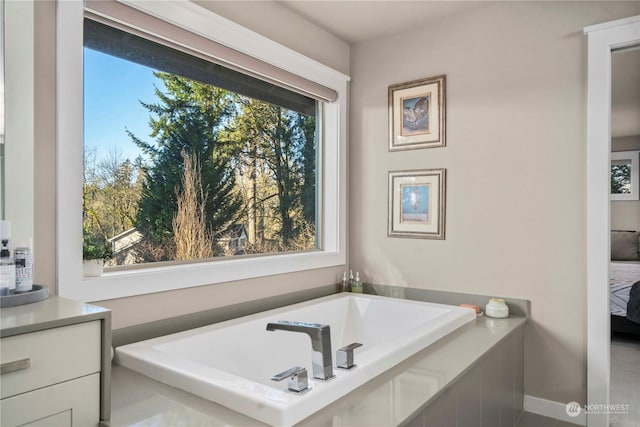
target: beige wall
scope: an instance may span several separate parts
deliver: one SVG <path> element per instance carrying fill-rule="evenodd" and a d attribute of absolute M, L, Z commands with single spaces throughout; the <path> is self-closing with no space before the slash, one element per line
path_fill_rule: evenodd
<path fill-rule="evenodd" d="M 350 265 L 363 273 L 365 282 L 526 298 L 532 300 L 532 318 L 526 332 L 525 394 L 561 402 L 586 400 L 586 41 L 582 27 L 640 13 L 640 3 L 542 2 L 496 2 L 393 37 L 351 46 L 350 242 Z M 387 86 L 440 74 L 447 75 L 447 147 L 389 153 L 387 147 Z M 429 168 L 447 168 L 446 241 L 387 238 L 387 171 Z"/>
<path fill-rule="evenodd" d="M 55 71 L 55 2 L 36 2 L 36 69 L 35 86 L 37 91 L 35 140 L 36 150 L 36 171 L 35 230 L 34 243 L 36 257 L 34 261 L 36 282 L 46 284 L 52 294 L 56 292 L 55 247 Z M 308 289 L 338 282 L 341 278 L 344 266 L 304 272 L 179 290 L 94 303 L 112 309 L 113 329 L 132 325 L 265 297 Z M 293 49 L 305 46 L 304 54 L 343 72 L 349 72 L 349 46 L 318 27 L 299 17 L 290 15 L 287 10 L 276 4 L 269 6 L 255 4 L 253 11 L 261 10 L 260 19 L 245 20 L 242 24 L 246 26 L 256 25 L 255 30 Z M 247 5 L 230 2 L 218 13 L 234 17 L 241 16 Z M 322 40 L 322 44 L 316 44 L 317 39 Z"/>
<path fill-rule="evenodd" d="M 34 208 L 34 283 L 48 285 L 50 294 L 56 293 L 56 233 L 56 177 L 55 173 L 56 145 L 56 119 L 55 110 L 56 106 L 55 57 L 55 2 L 35 2 L 35 65 L 34 82 L 36 97 L 34 112 L 35 117 L 34 142 L 34 167 L 35 171 Z"/>
<path fill-rule="evenodd" d="M 614 230 L 635 230 L 640 231 L 640 201 L 611 201 L 611 228 Z M 640 135 L 616 138 L 612 138 L 612 151 L 627 151 L 640 150 Z"/>
<path fill-rule="evenodd" d="M 640 150 L 640 90 L 640 50 L 626 50 L 612 55 L 611 63 L 612 75 L 612 115 L 611 119 L 612 139 L 612 151 L 629 151 Z M 615 230 L 640 230 L 640 201 L 611 201 L 611 228 Z"/>
<path fill-rule="evenodd" d="M 341 40 L 274 1 L 256 0 L 239 1 L 235 0 L 219 1 L 203 0 L 190 0 L 224 17 L 256 32 L 349 76 L 349 45 Z"/>

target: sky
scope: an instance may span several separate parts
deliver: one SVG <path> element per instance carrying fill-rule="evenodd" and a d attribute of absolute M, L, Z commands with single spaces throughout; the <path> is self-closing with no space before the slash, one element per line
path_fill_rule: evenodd
<path fill-rule="evenodd" d="M 156 99 L 154 92 L 154 83 L 163 89 L 162 82 L 153 76 L 153 69 L 85 48 L 84 53 L 84 138 L 85 150 L 96 149 L 97 159 L 108 157 L 115 150 L 124 159 L 128 158 L 134 160 L 141 152 L 126 133 L 126 128 L 143 141 L 150 141 L 149 135 L 150 131 L 149 123 L 150 113 L 138 102 L 154 103 Z"/>

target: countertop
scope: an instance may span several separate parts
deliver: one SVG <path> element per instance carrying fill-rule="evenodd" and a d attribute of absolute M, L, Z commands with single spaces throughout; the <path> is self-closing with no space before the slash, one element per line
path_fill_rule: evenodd
<path fill-rule="evenodd" d="M 100 307 L 55 296 L 50 296 L 45 300 L 33 303 L 9 307 L 3 307 L 0 311 L 0 337 L 6 337 L 48 329 L 87 321 L 108 319 L 110 324 L 110 310 Z"/>
<path fill-rule="evenodd" d="M 355 390 L 351 393 L 300 422 L 298 426 L 355 426 L 394 426 L 406 423 L 469 369 L 494 346 L 526 323 L 526 315 L 513 315 L 505 319 L 493 319 L 481 317 L 457 330 Z M 170 426 L 178 425 L 191 426 L 265 426 L 263 423 L 214 403 L 154 380 L 118 365 L 112 365 L 112 407 L 111 420 L 101 423 L 105 427 L 119 427 L 139 425 Z"/>

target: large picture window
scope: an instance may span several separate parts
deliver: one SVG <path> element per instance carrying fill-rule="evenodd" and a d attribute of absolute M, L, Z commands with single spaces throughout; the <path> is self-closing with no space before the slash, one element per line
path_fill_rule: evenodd
<path fill-rule="evenodd" d="M 314 250 L 319 247 L 316 213 L 317 200 L 316 183 L 319 120 L 316 100 L 89 19 L 84 20 L 84 103 L 83 236 L 85 242 L 105 241 L 113 255 L 106 266 L 126 267 L 157 262 L 190 261 L 232 256 Z"/>
<path fill-rule="evenodd" d="M 56 70 L 57 88 L 57 294 L 82 301 L 94 301 L 345 265 L 346 261 L 346 129 L 348 76 L 338 72 L 213 13 L 192 2 L 96 1 L 60 2 L 57 6 Z M 82 264 L 84 242 L 106 241 L 114 256 L 102 276 L 84 277 Z"/>

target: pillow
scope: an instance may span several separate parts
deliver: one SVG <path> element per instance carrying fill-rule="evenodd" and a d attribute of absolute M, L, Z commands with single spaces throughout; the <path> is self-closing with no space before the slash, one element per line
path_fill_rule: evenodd
<path fill-rule="evenodd" d="M 635 261 L 640 259 L 640 244 L 639 233 L 635 231 L 623 231 L 613 230 L 611 233 L 611 260 L 618 261 Z"/>

